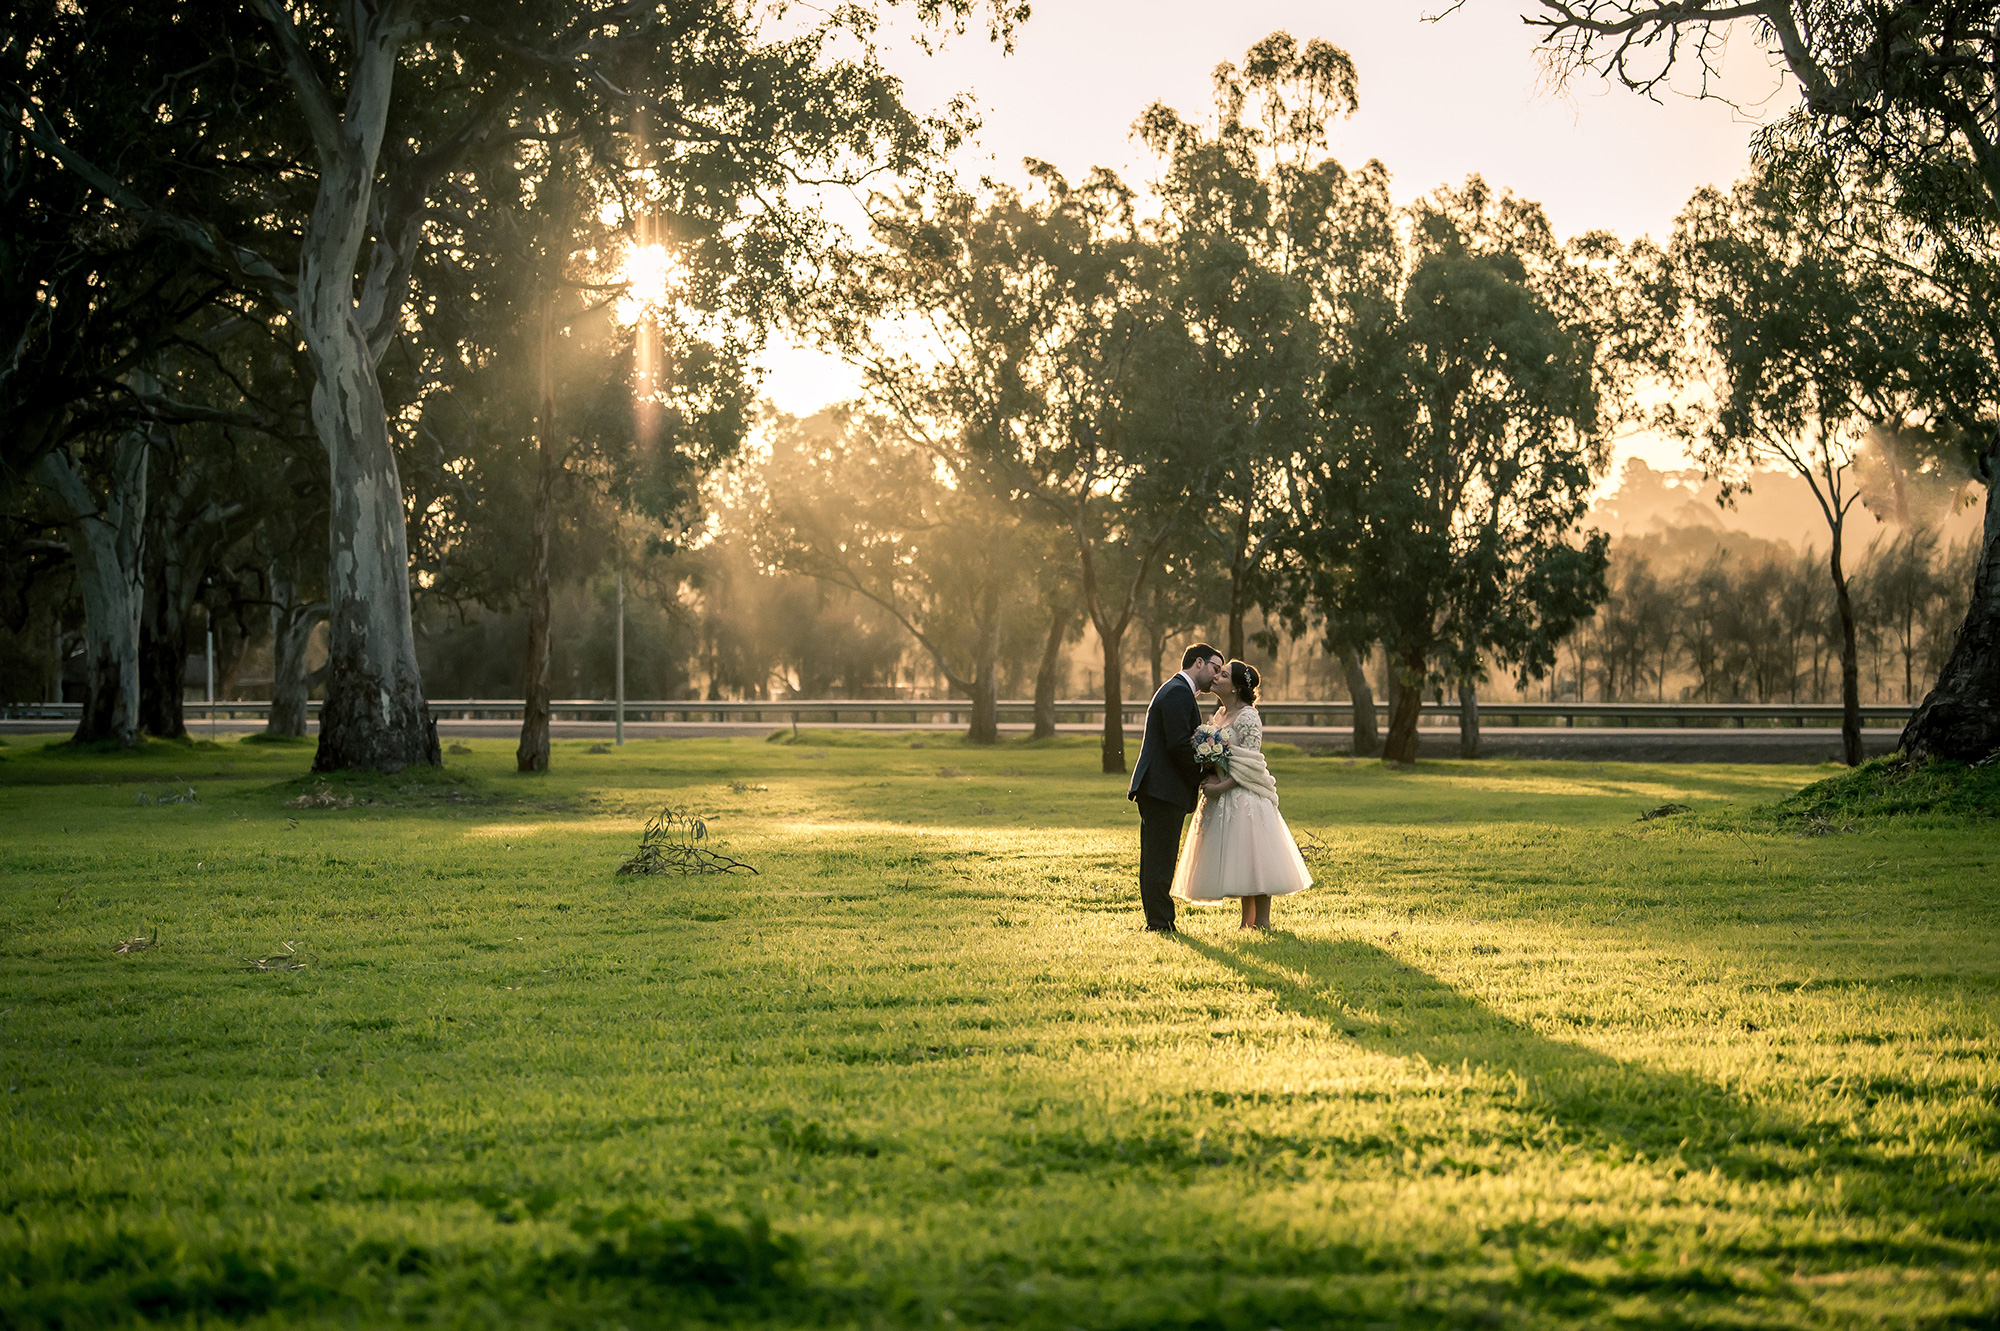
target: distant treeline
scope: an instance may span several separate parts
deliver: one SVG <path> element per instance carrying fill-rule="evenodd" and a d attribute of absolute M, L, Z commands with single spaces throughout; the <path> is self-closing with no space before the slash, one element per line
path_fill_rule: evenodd
<path fill-rule="evenodd" d="M 1556 684 L 1560 692 L 1601 701 L 1838 702 L 1841 637 L 1825 552 L 1699 528 L 1681 528 L 1612 543 L 1606 602 L 1566 643 L 1568 661 Z M 1933 527 L 1919 525 L 1871 544 L 1851 560 L 1848 576 L 1854 595 L 1863 697 L 1874 702 L 1915 702 L 1941 668 L 1963 619 L 1978 545 L 1972 538 L 1946 545 Z"/>
<path fill-rule="evenodd" d="M 1611 542 L 1607 601 L 1565 641 L 1557 670 L 1524 692 L 1503 678 L 1480 689 L 1487 697 L 1598 701 L 1839 702 L 1840 633 L 1824 551 L 1707 527 L 1676 527 Z M 798 574 L 760 572 L 741 545 L 724 541 L 704 552 L 701 575 L 668 610 L 637 596 L 627 602 L 627 695 L 632 698 L 947 697 L 954 692 L 888 615 L 850 593 Z M 1941 666 L 1962 620 L 1978 542 L 1970 536 L 1948 543 L 1930 526 L 1891 531 L 1862 549 L 1849 575 L 1855 594 L 1863 699 L 1879 703 L 1915 702 Z M 425 675 L 437 697 L 518 697 L 520 615 L 488 615 L 475 621 L 432 624 L 422 638 Z M 614 596 L 608 580 L 557 595 L 554 670 L 558 696 L 609 697 L 613 687 Z M 1349 700 L 1347 680 L 1314 631 L 1295 638 L 1269 618 L 1254 650 L 1271 696 L 1302 700 Z M 1125 659 L 1131 677 L 1157 684 L 1183 640 L 1219 636 L 1213 623 L 1153 622 Z M 1094 641 L 1072 641 L 1060 659 L 1054 690 L 1061 697 L 1091 696 L 1096 687 Z M 1021 638 L 1001 656 L 1002 697 L 1033 697 L 1042 644 Z M 1367 663 L 1373 692 L 1386 698 L 1389 678 L 1380 659 Z M 729 614 L 704 614 L 709 604 L 730 606 Z"/>

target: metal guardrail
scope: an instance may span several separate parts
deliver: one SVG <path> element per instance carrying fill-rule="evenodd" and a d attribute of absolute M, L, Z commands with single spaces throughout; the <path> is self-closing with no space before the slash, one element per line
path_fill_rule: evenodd
<path fill-rule="evenodd" d="M 1481 724 L 1681 728 L 1771 726 L 1802 728 L 1838 727 L 1842 713 L 1839 704 L 1735 703 L 1606 703 L 1497 701 L 1480 701 Z M 781 725 L 826 724 L 966 724 L 971 716 L 970 700 L 666 700 L 627 700 L 623 705 L 624 721 L 741 722 Z M 1258 704 L 1265 723 L 1274 727 L 1352 727 L 1352 702 L 1270 702 Z M 494 699 L 430 699 L 431 713 L 440 720 L 518 720 L 525 705 L 519 700 Z M 266 719 L 271 708 L 269 701 L 184 702 L 183 713 L 190 722 L 218 719 Z M 620 707 L 614 700 L 572 699 L 551 701 L 552 716 L 559 720 L 615 720 Z M 80 703 L 14 705 L 0 710 L 5 719 L 80 720 Z M 1063 700 L 1054 704 L 1058 723 L 1100 724 L 1104 713 L 1103 701 Z M 1903 726 L 1914 709 L 1905 704 L 1869 704 L 1860 709 L 1863 725 Z M 1456 728 L 1457 703 L 1425 703 L 1419 715 L 1427 728 Z M 1023 699 L 997 703 L 1001 723 L 1031 724 L 1034 704 Z M 1142 721 L 1148 704 L 1142 699 L 1123 704 L 1121 711 L 1127 724 Z M 1377 704 L 1378 726 L 1388 725 L 1387 707 Z M 316 715 L 321 704 L 314 700 L 308 710 Z"/>

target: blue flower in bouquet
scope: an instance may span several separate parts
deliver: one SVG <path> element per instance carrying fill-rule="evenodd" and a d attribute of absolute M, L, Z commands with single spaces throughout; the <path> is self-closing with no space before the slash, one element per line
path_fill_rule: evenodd
<path fill-rule="evenodd" d="M 1198 727 L 1193 736 L 1194 753 L 1199 765 L 1218 769 L 1227 775 L 1229 763 L 1229 747 L 1218 728 L 1210 723 Z"/>

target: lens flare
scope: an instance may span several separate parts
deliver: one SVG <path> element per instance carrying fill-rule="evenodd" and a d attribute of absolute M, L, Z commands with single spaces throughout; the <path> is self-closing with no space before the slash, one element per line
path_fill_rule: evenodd
<path fill-rule="evenodd" d="M 680 284 L 681 272 L 679 264 L 663 245 L 656 243 L 641 243 L 629 245 L 622 268 L 622 278 L 627 284 L 626 293 L 618 300 L 616 311 L 621 321 L 629 324 L 637 322 L 647 313 L 667 307 Z"/>

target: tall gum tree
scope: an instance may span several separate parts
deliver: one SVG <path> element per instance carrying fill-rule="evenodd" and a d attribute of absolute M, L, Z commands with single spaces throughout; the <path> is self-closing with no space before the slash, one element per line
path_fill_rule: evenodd
<path fill-rule="evenodd" d="M 996 187 L 985 199 L 948 187 L 878 199 L 873 229 L 879 246 L 852 263 L 839 296 L 819 309 L 829 337 L 861 368 L 870 398 L 949 463 L 965 483 L 1025 504 L 1066 535 L 1075 556 L 1076 602 L 1052 601 L 1048 608 L 1051 661 L 1078 608 L 1096 631 L 1102 650 L 1104 721 L 1100 764 L 1106 772 L 1124 772 L 1123 646 L 1157 561 L 1184 522 L 1191 497 L 1202 489 L 1200 466 L 1189 469 L 1184 412 L 1187 361 L 1151 291 L 1158 273 L 1157 252 L 1140 237 L 1128 188 L 1101 169 L 1074 187 L 1048 164 L 1030 160 L 1031 193 Z"/>
<path fill-rule="evenodd" d="M 1857 619 L 1845 545 L 1847 515 L 1861 496 L 1853 464 L 1873 431 L 1901 427 L 1917 406 L 1916 342 L 1875 269 L 1830 244 L 1768 179 L 1753 177 L 1725 196 L 1711 190 L 1698 193 L 1678 220 L 1669 255 L 1677 303 L 1687 316 L 1674 322 L 1690 335 L 1672 377 L 1711 394 L 1674 423 L 1711 475 L 1722 476 L 1726 501 L 1752 463 L 1785 465 L 1808 483 L 1826 522 L 1830 541 L 1828 561 L 1841 640 L 1842 754 L 1850 766 L 1862 762 Z"/>
<path fill-rule="evenodd" d="M 972 700 L 969 740 L 977 745 L 998 742 L 997 695 L 1003 633 L 1028 610 L 1023 597 L 1034 589 L 1021 507 L 985 490 L 964 473 L 939 474 L 938 455 L 926 443 L 909 439 L 889 420 L 837 409 L 802 421 L 781 417 L 772 433 L 770 459 L 757 471 L 755 543 L 760 559 L 772 566 L 816 577 L 868 599 L 894 618 L 929 656 L 954 691 Z"/>
<path fill-rule="evenodd" d="M 439 211 L 450 211 L 466 156 L 490 138 L 540 134 L 535 109 L 555 95 L 588 100 L 604 117 L 645 124 L 644 152 L 634 160 L 706 223 L 706 253 L 744 262 L 712 266 L 746 321 L 767 325 L 826 236 L 812 207 L 787 202 L 792 186 L 910 169 L 956 139 L 958 122 L 912 116 L 875 55 L 873 10 L 843 6 L 781 34 L 762 33 L 757 9 L 727 0 L 572 5 L 546 0 L 476 13 L 435 0 L 257 0 L 213 16 L 117 5 L 87 7 L 100 35 L 122 41 L 114 10 L 131 9 L 131 31 L 148 39 L 125 54 L 161 125 L 200 123 L 214 127 L 171 192 L 128 179 L 78 126 L 94 109 L 9 93 L 21 135 L 125 213 L 164 230 L 281 313 L 305 347 L 313 370 L 312 418 L 329 465 L 329 674 L 315 768 L 391 769 L 440 759 L 413 647 L 405 495 L 379 368 L 388 346 L 406 332 L 411 272 Z M 920 21 L 963 27 L 974 0 L 917 0 Z M 992 35 L 1004 41 L 1026 8 L 999 0 L 990 6 Z M 75 57 L 89 45 L 72 36 L 47 47 L 44 63 Z M 831 48 L 851 37 L 861 55 L 839 59 Z"/>
<path fill-rule="evenodd" d="M 1802 0 L 1540 0 L 1524 19 L 1535 30 L 1559 81 L 1590 72 L 1653 97 L 1679 73 L 1685 85 L 1710 96 L 1732 32 L 1743 27 L 1790 72 L 1801 98 L 1799 107 L 1758 135 L 1758 157 L 1789 170 L 1831 179 L 1872 178 L 1900 215 L 1909 218 L 1957 271 L 1958 281 L 1945 283 L 1978 339 L 1983 390 L 1939 406 L 1955 422 L 1970 467 L 1988 486 L 1985 524 L 1967 613 L 1937 680 L 1903 731 L 1900 748 L 1911 757 L 1978 761 L 2000 750 L 2000 449 L 2000 402 L 1992 388 L 2000 361 L 2000 332 L 1990 314 L 2000 273 L 2000 114 L 2000 29 L 1991 3 L 1938 0 L 1843 5 Z"/>
<path fill-rule="evenodd" d="M 85 690 L 83 715 L 73 738 L 77 742 L 111 741 L 128 748 L 138 743 L 140 735 L 140 619 L 148 474 L 153 446 L 150 427 L 136 426 L 120 433 L 101 453 L 102 481 L 91 484 L 87 461 L 67 446 L 48 450 L 36 461 L 33 473 L 66 531 L 78 572 L 85 613 Z"/>
<path fill-rule="evenodd" d="M 1287 503 L 1297 492 L 1284 478 L 1319 424 L 1315 400 L 1325 355 L 1315 292 L 1343 241 L 1333 200 L 1348 182 L 1340 164 L 1325 159 L 1330 121 L 1357 109 L 1356 72 L 1348 53 L 1316 38 L 1302 45 L 1279 31 L 1252 45 L 1240 65 L 1225 62 L 1214 71 L 1215 101 L 1213 122 L 1196 125 L 1160 102 L 1147 108 L 1136 133 L 1165 165 L 1156 189 L 1164 209 L 1155 227 L 1170 277 L 1163 294 L 1173 318 L 1189 331 L 1191 344 L 1190 425 L 1217 463 L 1213 502 L 1202 505 L 1227 573 L 1226 650 L 1233 659 L 1246 654 L 1245 618 L 1253 600 L 1271 601 L 1271 567 L 1303 518 Z"/>
<path fill-rule="evenodd" d="M 1561 313 L 1555 293 L 1570 275 L 1569 255 L 1552 240 L 1539 207 L 1508 195 L 1496 196 L 1476 177 L 1460 190 L 1442 190 L 1413 209 L 1399 302 L 1366 333 L 1330 407 L 1328 458 L 1316 469 L 1313 511 L 1324 514 L 1341 557 L 1320 583 L 1321 607 L 1330 623 L 1369 623 L 1389 651 L 1393 689 L 1385 759 L 1404 765 L 1415 760 L 1422 689 L 1438 666 L 1461 678 L 1482 651 L 1532 677 L 1554 661 L 1554 644 L 1602 598 L 1606 538 L 1580 531 L 1595 468 L 1602 463 L 1596 339 L 1589 327 Z"/>

